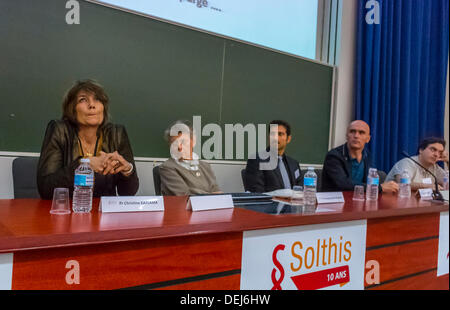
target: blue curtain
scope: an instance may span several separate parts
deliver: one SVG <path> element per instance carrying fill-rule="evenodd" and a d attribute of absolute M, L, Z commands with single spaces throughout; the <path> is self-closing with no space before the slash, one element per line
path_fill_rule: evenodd
<path fill-rule="evenodd" d="M 449 45 L 449 0 L 382 0 L 374 1 L 358 0 L 358 17 L 355 119 L 362 119 L 370 125 L 372 139 L 368 146 L 377 168 L 388 172 L 397 161 L 403 158 L 402 150 L 415 155 L 420 140 L 427 136 L 444 137 L 444 121 L 447 66 Z M 375 20 L 376 9 L 375 2 L 379 4 L 379 23 L 366 23 L 367 14 L 370 20 Z"/>

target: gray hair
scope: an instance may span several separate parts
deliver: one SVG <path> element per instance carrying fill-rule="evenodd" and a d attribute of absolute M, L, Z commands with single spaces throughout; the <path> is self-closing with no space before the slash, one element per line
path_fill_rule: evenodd
<path fill-rule="evenodd" d="M 164 138 L 170 145 L 171 141 L 171 138 L 177 136 L 182 133 L 189 133 L 191 137 L 192 138 L 194 134 L 193 126 L 191 122 L 188 120 L 178 120 L 174 122 L 164 131 Z"/>

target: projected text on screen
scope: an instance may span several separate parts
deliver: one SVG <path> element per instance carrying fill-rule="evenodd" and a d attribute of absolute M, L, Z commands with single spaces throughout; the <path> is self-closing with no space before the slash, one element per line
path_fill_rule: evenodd
<path fill-rule="evenodd" d="M 102 0 L 98 2 L 137 12 L 196 28 L 260 45 L 300 56 L 314 59 L 316 51 L 317 16 L 318 0 L 285 0 L 281 1 L 265 0 L 154 0 L 150 1 L 134 0 Z"/>

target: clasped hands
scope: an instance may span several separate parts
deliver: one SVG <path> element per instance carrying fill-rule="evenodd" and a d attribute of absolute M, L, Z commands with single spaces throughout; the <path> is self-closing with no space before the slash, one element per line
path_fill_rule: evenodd
<path fill-rule="evenodd" d="M 125 176 L 129 176 L 132 166 L 132 164 L 128 162 L 116 151 L 112 153 L 106 153 L 102 151 L 98 156 L 90 158 L 90 165 L 94 172 L 105 175 L 112 175 L 116 174 L 120 172 Z"/>

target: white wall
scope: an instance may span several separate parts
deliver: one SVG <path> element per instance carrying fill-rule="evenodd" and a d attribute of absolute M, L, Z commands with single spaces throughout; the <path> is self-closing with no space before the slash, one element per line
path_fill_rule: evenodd
<path fill-rule="evenodd" d="M 12 163 L 14 159 L 14 157 L 0 157 L 0 199 L 9 199 L 14 198 L 13 186 L 12 169 Z"/>
<path fill-rule="evenodd" d="M 241 170 L 245 168 L 247 162 L 241 161 L 215 161 L 205 160 L 210 163 L 220 189 L 225 192 L 231 193 L 244 191 L 241 175 Z M 10 199 L 14 198 L 13 180 L 12 173 L 12 161 L 18 156 L 29 156 L 38 157 L 39 153 L 22 153 L 0 152 L 0 199 Z M 153 177 L 153 168 L 167 159 L 163 158 L 145 158 L 137 157 L 135 160 L 140 183 L 138 191 L 136 195 L 141 196 L 151 196 L 155 195 Z M 307 169 L 308 165 L 317 168 L 321 168 L 321 165 L 317 165 L 301 164 L 301 169 Z"/>
<path fill-rule="evenodd" d="M 225 192 L 243 192 L 244 189 L 241 177 L 241 170 L 245 168 L 246 162 L 228 162 L 206 161 L 210 163 L 220 189 Z M 153 177 L 152 169 L 156 166 L 160 165 L 164 160 L 136 159 L 136 166 L 138 173 L 140 184 L 139 189 L 136 195 L 141 196 L 150 196 L 155 195 Z"/>
<path fill-rule="evenodd" d="M 243 192 L 244 189 L 241 177 L 241 171 L 245 166 L 246 162 L 234 162 L 206 161 L 210 163 L 216 177 L 219 187 L 225 192 Z M 18 156 L 29 156 L 38 157 L 39 153 L 12 153 L 0 152 L 0 199 L 10 199 L 14 198 L 14 193 L 12 171 L 12 161 Z M 151 196 L 155 195 L 152 169 L 157 165 L 159 165 L 166 159 L 135 158 L 140 184 L 137 195 L 142 196 Z"/>
<path fill-rule="evenodd" d="M 331 136 L 331 147 L 333 148 L 346 142 L 346 129 L 348 124 L 353 120 L 354 102 L 354 78 L 355 66 L 356 44 L 356 28 L 357 0 L 343 0 L 342 5 L 341 40 L 340 45 L 339 59 L 337 61 L 335 92 L 334 115 L 334 122 L 335 126 Z"/>

